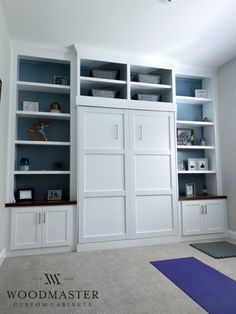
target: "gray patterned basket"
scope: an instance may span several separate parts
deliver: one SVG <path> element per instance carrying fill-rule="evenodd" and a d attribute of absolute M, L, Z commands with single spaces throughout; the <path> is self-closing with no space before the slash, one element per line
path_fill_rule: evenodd
<path fill-rule="evenodd" d="M 91 95 L 95 97 L 100 97 L 111 98 L 115 98 L 117 93 L 118 92 L 113 90 L 97 89 L 91 89 Z"/>
<path fill-rule="evenodd" d="M 137 94 L 134 98 L 138 100 L 149 101 L 157 102 L 160 101 L 160 95 L 156 95 L 144 94 Z"/>
<path fill-rule="evenodd" d="M 117 79 L 118 71 L 116 70 L 111 70 L 97 69 L 93 69 L 91 73 L 92 73 L 92 77 L 99 78 L 109 79 L 113 79 L 113 80 Z"/>
<path fill-rule="evenodd" d="M 161 80 L 161 75 L 155 74 L 142 74 L 138 73 L 136 78 L 138 82 L 148 83 L 159 84 L 160 84 Z"/>

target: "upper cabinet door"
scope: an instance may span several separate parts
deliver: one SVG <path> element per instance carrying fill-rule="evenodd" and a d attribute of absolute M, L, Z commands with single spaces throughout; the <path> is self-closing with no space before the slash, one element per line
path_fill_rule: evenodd
<path fill-rule="evenodd" d="M 100 109 L 92 108 L 84 108 L 84 115 L 82 123 L 84 124 L 84 149 L 124 149 L 124 116 L 123 111 L 119 110 Z"/>
<path fill-rule="evenodd" d="M 141 149 L 142 150 L 147 150 L 170 151 L 170 118 L 169 113 L 164 113 L 144 112 L 140 111 L 140 112 L 135 113 L 133 122 L 135 146 L 134 149 L 137 150 Z"/>

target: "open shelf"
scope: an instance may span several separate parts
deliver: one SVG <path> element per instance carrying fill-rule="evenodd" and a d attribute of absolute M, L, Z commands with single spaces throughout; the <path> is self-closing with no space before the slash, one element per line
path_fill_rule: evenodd
<path fill-rule="evenodd" d="M 17 145 L 46 145 L 63 146 L 70 146 L 70 142 L 66 142 L 50 141 L 38 141 L 22 140 L 16 140 L 15 143 Z"/>
<path fill-rule="evenodd" d="M 91 77 L 84 77 L 82 76 L 80 77 L 81 83 L 84 86 L 88 85 L 91 86 L 91 84 L 96 84 L 96 82 L 98 87 L 99 85 L 100 83 L 101 85 L 105 83 L 117 85 L 125 85 L 128 83 L 124 80 L 117 80 L 107 79 Z"/>
<path fill-rule="evenodd" d="M 65 94 L 69 94 L 70 92 L 70 86 L 62 85 L 51 84 L 34 82 L 19 81 L 18 80 L 17 85 L 18 90 L 32 91 L 39 92 L 62 93 Z"/>
<path fill-rule="evenodd" d="M 193 121 L 181 120 L 177 120 L 176 123 L 178 126 L 181 125 L 196 126 L 202 127 L 207 126 L 214 126 L 214 122 L 210 122 L 198 121 Z"/>
<path fill-rule="evenodd" d="M 202 105 L 209 102 L 212 102 L 212 99 L 208 98 L 201 98 L 185 96 L 176 96 L 176 103 L 179 104 L 187 104 L 198 105 Z"/>
<path fill-rule="evenodd" d="M 215 146 L 208 146 L 192 145 L 177 145 L 177 149 L 182 149 L 197 150 L 195 149 L 200 150 L 214 150 L 215 148 Z"/>
<path fill-rule="evenodd" d="M 22 117 L 27 118 L 27 117 L 32 118 L 43 118 L 56 119 L 69 120 L 70 118 L 70 114 L 64 113 L 59 113 L 45 112 L 41 112 L 25 111 L 19 110 L 15 112 L 18 117 Z"/>
<path fill-rule="evenodd" d="M 131 87 L 131 91 L 139 91 L 141 90 L 149 92 L 166 90 L 167 88 L 167 90 L 172 88 L 171 85 L 157 84 L 150 83 L 136 82 L 132 82 L 130 83 Z"/>
<path fill-rule="evenodd" d="M 196 174 L 216 174 L 216 171 L 212 170 L 208 170 L 202 171 L 198 170 L 194 171 L 184 170 L 182 171 L 178 171 L 178 174 L 184 174 L 188 175 L 189 173 L 189 175 Z"/>
<path fill-rule="evenodd" d="M 42 170 L 40 171 L 14 171 L 14 174 L 17 175 L 53 175 L 66 174 L 70 174 L 70 171 L 48 171 Z"/>

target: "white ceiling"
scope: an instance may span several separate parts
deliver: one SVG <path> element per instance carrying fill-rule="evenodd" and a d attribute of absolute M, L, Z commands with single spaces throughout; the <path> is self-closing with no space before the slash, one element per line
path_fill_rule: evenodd
<path fill-rule="evenodd" d="M 123 52 L 156 55 L 161 58 L 173 59 L 181 63 L 214 66 L 219 66 L 236 56 L 236 0 L 174 0 L 170 3 L 165 4 L 165 0 L 0 0 L 12 39 L 67 46 L 77 42 L 82 45 L 95 46 L 102 48 L 119 50 Z"/>

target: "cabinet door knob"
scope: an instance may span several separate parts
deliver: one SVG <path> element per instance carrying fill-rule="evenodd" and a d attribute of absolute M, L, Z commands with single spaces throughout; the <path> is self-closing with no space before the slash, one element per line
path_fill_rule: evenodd
<path fill-rule="evenodd" d="M 205 214 L 207 214 L 207 205 L 205 205 Z"/>
<path fill-rule="evenodd" d="M 42 213 L 38 212 L 38 223 L 41 224 L 41 214 Z"/>
<path fill-rule="evenodd" d="M 44 214 L 44 225 L 46 222 L 46 213 L 44 212 L 43 216 Z"/>

